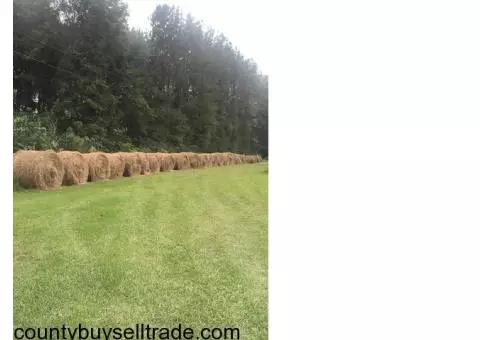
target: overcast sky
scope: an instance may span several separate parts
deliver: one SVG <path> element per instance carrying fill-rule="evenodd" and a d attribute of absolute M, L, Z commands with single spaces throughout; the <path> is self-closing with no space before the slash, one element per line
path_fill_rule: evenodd
<path fill-rule="evenodd" d="M 268 16 L 267 7 L 269 2 L 265 1 L 239 0 L 162 0 L 125 0 L 129 7 L 130 16 L 129 23 L 131 26 L 143 29 L 150 29 L 149 17 L 158 4 L 167 4 L 179 6 L 185 14 L 190 12 L 195 19 L 203 21 L 205 26 L 211 26 L 212 28 L 225 34 L 235 47 L 236 45 L 245 57 L 249 57 L 254 59 L 262 73 L 268 73 L 268 46 L 267 42 Z"/>

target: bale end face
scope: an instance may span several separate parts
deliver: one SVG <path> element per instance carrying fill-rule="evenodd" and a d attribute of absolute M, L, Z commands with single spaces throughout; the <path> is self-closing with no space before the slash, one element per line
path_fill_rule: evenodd
<path fill-rule="evenodd" d="M 89 171 L 88 164 L 85 158 L 82 154 L 78 152 L 68 151 L 62 151 L 57 154 L 61 159 L 64 165 L 64 176 L 62 184 L 67 186 L 72 185 L 77 185 L 87 183 Z"/>
<path fill-rule="evenodd" d="M 109 160 L 110 174 L 109 178 L 111 179 L 115 179 L 123 177 L 125 169 L 125 160 L 122 154 L 120 153 L 113 153 L 109 154 L 106 154 Z"/>
<path fill-rule="evenodd" d="M 87 161 L 89 167 L 89 171 L 88 180 L 90 182 L 109 179 L 110 175 L 110 167 L 109 160 L 108 156 L 104 153 L 98 152 L 88 153 L 84 155 Z"/>
<path fill-rule="evenodd" d="M 52 150 L 46 151 L 20 151 L 15 154 L 13 165 L 13 176 L 20 186 L 26 188 L 34 188 L 42 190 L 54 189 L 60 187 L 63 181 L 65 171 L 64 169 L 64 165 L 60 157 Z"/>

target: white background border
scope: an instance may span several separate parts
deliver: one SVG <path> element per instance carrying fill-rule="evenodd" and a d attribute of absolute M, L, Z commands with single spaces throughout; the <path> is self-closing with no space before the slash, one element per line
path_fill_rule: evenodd
<path fill-rule="evenodd" d="M 6 1 L 1 3 L 0 19 L 2 39 L 1 39 L 3 50 L 0 54 L 1 59 L 0 64 L 0 85 L 0 101 L 2 108 L 0 116 L 0 137 L 1 139 L 0 148 L 3 158 L 3 164 L 0 168 L 2 181 L 0 194 L 1 198 L 0 204 L 1 208 L 0 247 L 0 270 L 1 274 L 0 283 L 0 338 L 5 339 L 11 339 L 13 332 L 13 208 L 12 199 L 13 183 L 12 179 L 13 149 L 12 115 L 13 99 L 13 2 Z"/>
<path fill-rule="evenodd" d="M 295 1 L 276 6 L 271 30 L 276 48 L 272 51 L 270 84 L 269 255 L 269 339 L 380 339 L 480 339 L 480 125 L 480 38 L 479 3 L 475 1 Z"/>

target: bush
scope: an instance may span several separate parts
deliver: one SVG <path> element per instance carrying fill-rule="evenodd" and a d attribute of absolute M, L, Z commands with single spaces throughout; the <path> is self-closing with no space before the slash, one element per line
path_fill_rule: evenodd
<path fill-rule="evenodd" d="M 121 152 L 129 152 L 135 149 L 134 145 L 132 143 L 120 143 L 119 150 Z"/>
<path fill-rule="evenodd" d="M 84 152 L 88 152 L 91 147 L 91 143 L 89 137 L 81 137 L 74 133 L 73 128 L 69 127 L 66 132 L 61 135 L 59 139 L 59 144 L 61 148 L 66 150 Z"/>
<path fill-rule="evenodd" d="M 30 110 L 26 110 L 24 111 L 14 112 L 13 127 L 13 151 L 15 152 L 19 150 L 35 150 L 58 149 L 58 141 L 55 134 L 55 124 L 50 121 L 47 117 L 38 115 L 37 113 Z"/>

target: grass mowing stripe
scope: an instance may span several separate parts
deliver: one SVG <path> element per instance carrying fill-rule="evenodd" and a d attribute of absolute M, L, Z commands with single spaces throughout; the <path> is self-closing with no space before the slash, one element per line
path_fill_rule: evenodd
<path fill-rule="evenodd" d="M 267 339 L 267 185 L 266 164 L 256 164 L 163 173 L 65 188 L 50 192 L 14 192 L 14 322 L 16 326 L 31 325 L 46 326 L 67 323 L 74 324 L 79 322 L 95 326 L 127 326 L 138 321 L 166 326 L 181 322 L 196 327 L 220 325 L 241 327 L 242 339 Z"/>

